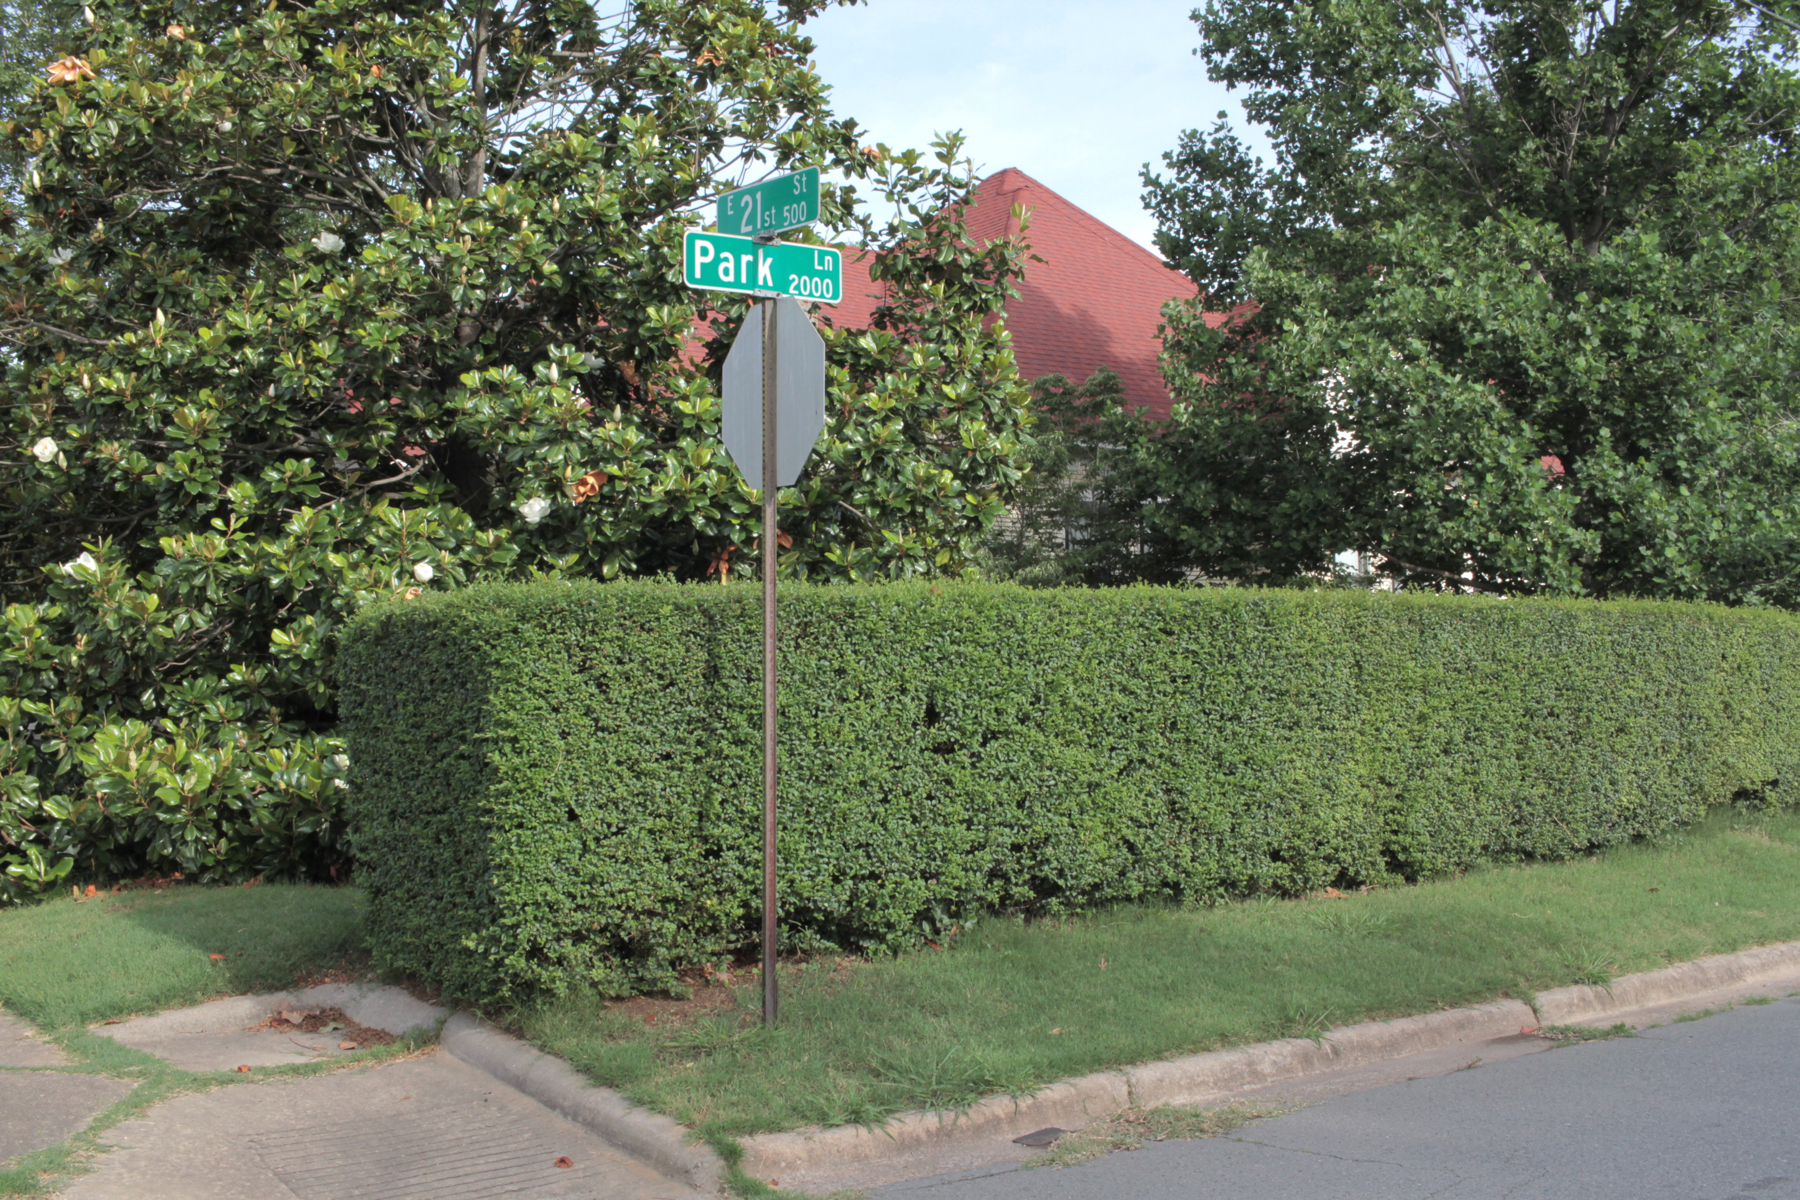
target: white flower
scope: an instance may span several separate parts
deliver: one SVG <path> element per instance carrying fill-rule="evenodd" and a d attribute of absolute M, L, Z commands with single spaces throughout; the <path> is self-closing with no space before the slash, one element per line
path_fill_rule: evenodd
<path fill-rule="evenodd" d="M 43 437 L 32 446 L 31 453 L 40 463 L 48 463 L 56 457 L 58 450 L 56 442 L 51 437 Z"/>
<path fill-rule="evenodd" d="M 421 561 L 415 565 L 412 573 L 415 579 L 421 584 L 429 582 L 434 577 L 434 570 L 429 562 Z"/>
<path fill-rule="evenodd" d="M 342 238 L 334 233 L 327 231 L 319 233 L 310 243 L 325 254 L 335 254 L 342 250 L 345 244 Z"/>
<path fill-rule="evenodd" d="M 77 568 L 85 568 L 89 570 L 97 570 L 97 563 L 90 553 L 84 551 L 76 559 L 64 564 L 62 568 L 66 574 L 74 574 Z"/>
<path fill-rule="evenodd" d="M 47 255 L 46 261 L 55 266 L 64 266 L 74 258 L 74 250 L 66 248 L 60 248 Z"/>
<path fill-rule="evenodd" d="M 584 354 L 581 363 L 581 371 L 586 372 L 591 372 L 600 368 L 605 361 L 599 356 L 589 352 Z"/>
<path fill-rule="evenodd" d="M 534 526 L 541 521 L 551 508 L 551 502 L 546 498 L 539 496 L 526 501 L 517 506 L 519 511 L 529 524 Z"/>

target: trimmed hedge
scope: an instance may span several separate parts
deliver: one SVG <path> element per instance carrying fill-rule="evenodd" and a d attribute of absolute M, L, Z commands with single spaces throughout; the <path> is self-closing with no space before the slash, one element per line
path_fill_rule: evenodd
<path fill-rule="evenodd" d="M 1484 860 L 1559 856 L 1664 831 L 1746 791 L 1774 801 L 1800 774 L 1800 621 L 1787 614 L 1668 603 L 1495 600 L 1359 593 L 1147 588 L 1041 591 L 987 584 L 913 583 L 782 590 L 781 908 L 786 946 L 885 950 L 906 946 L 981 908 L 1057 913 L 1107 901 L 1168 897 L 1187 901 L 1434 876 Z M 365 609 L 343 639 L 340 704 L 350 749 L 356 848 L 377 961 L 481 1002 L 584 985 L 615 992 L 667 986 L 678 969 L 753 941 L 760 879 L 760 599 L 757 585 L 561 584 L 482 587 Z"/>

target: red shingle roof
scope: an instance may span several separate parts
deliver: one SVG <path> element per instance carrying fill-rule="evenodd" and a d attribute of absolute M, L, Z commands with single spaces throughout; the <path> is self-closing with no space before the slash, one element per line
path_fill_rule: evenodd
<path fill-rule="evenodd" d="M 1026 238 L 1039 262 L 1027 262 L 1018 297 L 1006 304 L 1006 316 L 1021 374 L 1031 380 L 1054 372 L 1080 383 L 1102 366 L 1119 374 L 1128 405 L 1146 407 L 1151 418 L 1167 417 L 1171 402 L 1159 369 L 1161 307 L 1170 299 L 1196 297 L 1198 289 L 1186 276 L 1165 266 L 1159 258 L 1016 168 L 1007 168 L 982 181 L 967 220 L 970 236 L 981 243 L 1018 232 L 1010 210 L 1015 203 L 1031 210 Z M 869 282 L 867 262 L 846 254 L 844 266 L 845 302 L 828 313 L 839 327 L 865 327 L 881 298 L 882 285 Z M 1209 326 L 1224 320 L 1224 314 L 1207 314 Z"/>

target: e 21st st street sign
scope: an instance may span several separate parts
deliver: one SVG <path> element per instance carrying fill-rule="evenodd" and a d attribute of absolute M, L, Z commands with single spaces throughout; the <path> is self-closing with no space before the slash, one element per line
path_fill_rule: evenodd
<path fill-rule="evenodd" d="M 820 169 L 812 167 L 721 195 L 717 203 L 717 226 L 721 232 L 745 236 L 764 236 L 810 224 L 820 216 Z"/>
<path fill-rule="evenodd" d="M 842 302 L 842 251 L 832 247 L 792 243 L 760 243 L 747 237 L 690 230 L 684 237 L 684 276 L 688 286 L 704 289 L 785 295 L 832 304 Z"/>

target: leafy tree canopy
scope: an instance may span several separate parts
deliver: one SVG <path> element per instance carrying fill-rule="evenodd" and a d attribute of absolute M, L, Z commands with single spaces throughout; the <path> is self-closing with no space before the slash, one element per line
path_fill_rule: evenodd
<path fill-rule="evenodd" d="M 1020 244 L 967 248 L 955 209 L 974 185 L 952 139 L 932 158 L 865 145 L 855 122 L 833 115 L 800 24 L 828 0 L 638 0 L 612 8 L 581 0 L 96 1 L 6 131 L 24 190 L 0 249 L 0 331 L 8 384 L 0 433 L 0 576 L 9 602 L 0 653 L 0 858 L 24 888 L 73 862 L 98 875 L 158 866 L 225 875 L 329 866 L 339 855 L 341 747 L 332 735 L 334 631 L 359 604 L 491 577 L 664 575 L 727 579 L 761 535 L 759 497 L 745 489 L 719 443 L 718 361 L 745 305 L 682 285 L 681 234 L 708 219 L 715 192 L 777 170 L 817 163 L 843 182 L 827 189 L 822 234 L 862 242 L 889 297 L 871 330 L 829 329 L 829 422 L 808 472 L 783 500 L 783 573 L 839 579 L 963 571 L 1021 475 L 1026 410 L 1003 326 L 989 324 L 1019 271 Z"/>
<path fill-rule="evenodd" d="M 1141 457 L 1167 528 L 1203 572 L 1250 579 L 1318 571 L 1345 548 L 1378 554 L 1384 573 L 1413 583 L 1497 591 L 1656 596 L 1791 605 L 1800 600 L 1793 327 L 1800 234 L 1794 124 L 1800 93 L 1789 13 L 1733 0 L 1610 0 L 1287 4 L 1218 0 L 1195 14 L 1212 77 L 1245 89 L 1244 110 L 1267 130 L 1275 162 L 1261 164 L 1226 125 L 1188 133 L 1147 188 L 1165 254 L 1223 301 L 1253 302 L 1216 332 L 1190 311 L 1171 311 L 1165 370 L 1184 407 Z"/>
<path fill-rule="evenodd" d="M 1141 410 L 1125 405 L 1121 378 L 1103 367 L 1080 385 L 1056 373 L 1037 379 L 1031 389 L 1038 422 L 1030 451 L 1030 468 L 1006 515 L 994 525 L 982 554 L 982 575 L 1036 587 L 1177 583 L 1184 577 L 1180 553 L 1153 519 L 1155 503 L 1142 495 L 1139 463 L 1133 452 L 1142 422 Z"/>

